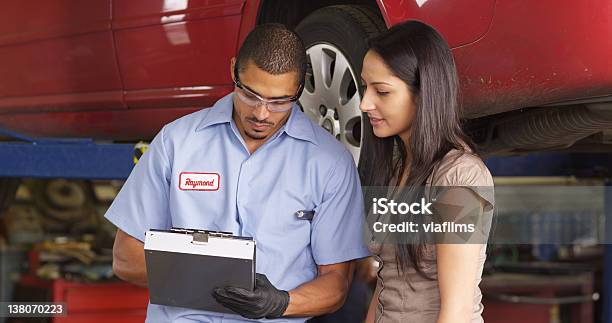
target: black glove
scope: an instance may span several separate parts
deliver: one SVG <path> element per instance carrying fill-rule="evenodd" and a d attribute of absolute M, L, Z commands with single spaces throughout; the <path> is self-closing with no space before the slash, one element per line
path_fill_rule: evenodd
<path fill-rule="evenodd" d="M 287 308 L 290 300 L 289 293 L 283 290 L 279 290 L 272 285 L 265 275 L 261 274 L 256 274 L 256 278 L 255 287 L 253 291 L 241 288 L 233 287 L 219 287 L 214 289 L 213 296 L 217 302 L 229 309 L 249 319 L 274 318 L 278 318 L 282 316 Z"/>

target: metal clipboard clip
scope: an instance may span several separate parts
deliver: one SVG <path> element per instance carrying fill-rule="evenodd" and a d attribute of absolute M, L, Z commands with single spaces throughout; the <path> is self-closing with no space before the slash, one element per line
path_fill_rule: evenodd
<path fill-rule="evenodd" d="M 300 210 L 294 213 L 294 215 L 299 219 L 302 220 L 312 221 L 314 217 L 315 213 L 315 211 L 311 210 Z"/>
<path fill-rule="evenodd" d="M 179 233 L 189 234 L 193 236 L 191 243 L 194 244 L 207 244 L 210 237 L 229 238 L 233 237 L 231 232 L 220 232 L 203 230 L 191 229 L 176 228 L 172 228 L 171 231 Z"/>

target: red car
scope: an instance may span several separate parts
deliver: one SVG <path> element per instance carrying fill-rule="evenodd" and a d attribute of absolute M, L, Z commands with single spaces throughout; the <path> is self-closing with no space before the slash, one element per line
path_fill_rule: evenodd
<path fill-rule="evenodd" d="M 358 0 L 354 1 L 312 0 L 49 0 L 45 1 L 12 1 L 3 3 L 0 22 L 0 127 L 35 136 L 74 137 L 127 141 L 151 138 L 166 123 L 182 115 L 210 105 L 232 89 L 228 63 L 248 32 L 258 23 L 278 22 L 295 27 L 306 43 L 312 68 L 301 103 L 306 112 L 358 154 L 361 132 L 361 114 L 358 109 L 360 70 L 367 38 L 396 23 L 410 19 L 421 19 L 439 29 L 453 49 L 461 81 L 463 112 L 472 133 L 486 151 L 499 153 L 568 148 L 593 151 L 610 149 L 612 117 L 612 65 L 608 62 L 612 54 L 612 1 L 526 0 Z"/>

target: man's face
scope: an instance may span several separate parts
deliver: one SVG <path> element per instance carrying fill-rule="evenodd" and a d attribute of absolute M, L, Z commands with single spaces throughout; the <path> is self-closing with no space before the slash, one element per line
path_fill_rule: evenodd
<path fill-rule="evenodd" d="M 254 105 L 245 103 L 240 97 L 246 97 L 253 99 L 248 92 L 236 87 L 233 101 L 234 105 L 234 109 L 233 118 L 245 141 L 257 140 L 258 141 L 265 141 L 281 127 L 285 124 L 290 114 L 290 110 L 283 112 L 272 112 L 267 108 L 265 104 L 258 104 Z M 241 84 L 262 97 L 268 99 L 280 99 L 289 98 L 295 96 L 298 89 L 298 73 L 294 71 L 285 74 L 273 75 L 259 68 L 253 63 L 249 61 L 245 65 L 243 69 L 239 74 L 239 79 Z M 231 70 L 233 75 L 235 59 L 232 59 Z"/>

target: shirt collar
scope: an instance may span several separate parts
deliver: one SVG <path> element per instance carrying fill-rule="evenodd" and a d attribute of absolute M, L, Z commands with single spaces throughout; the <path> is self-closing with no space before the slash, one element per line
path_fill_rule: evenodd
<path fill-rule="evenodd" d="M 301 110 L 295 102 L 292 107 L 292 111 L 286 123 L 278 132 L 283 132 L 292 137 L 298 139 L 308 141 L 314 144 L 318 145 L 317 137 L 314 129 L 313 128 L 313 124 Z M 232 122 L 233 102 L 233 92 L 218 100 L 214 105 L 213 105 L 197 127 L 195 131 L 197 132 L 213 125 Z"/>
<path fill-rule="evenodd" d="M 231 122 L 232 118 L 233 106 L 233 92 L 218 100 L 212 107 L 208 108 L 208 113 L 204 117 L 196 128 L 196 132 L 200 131 L 212 125 Z"/>
<path fill-rule="evenodd" d="M 308 118 L 301 110 L 298 105 L 294 103 L 292 107 L 292 110 L 288 120 L 281 130 L 291 137 L 302 140 L 308 141 L 318 146 L 318 139 L 314 129 L 313 128 L 313 124 Z"/>

